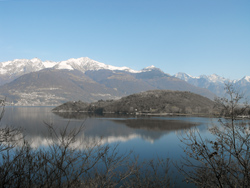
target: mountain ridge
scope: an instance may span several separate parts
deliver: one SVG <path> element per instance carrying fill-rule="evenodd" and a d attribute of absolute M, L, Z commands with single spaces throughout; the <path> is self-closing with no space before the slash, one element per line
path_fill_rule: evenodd
<path fill-rule="evenodd" d="M 188 83 L 197 87 L 204 88 L 209 90 L 215 94 L 220 97 L 224 97 L 225 95 L 225 83 L 233 83 L 240 93 L 244 93 L 246 98 L 249 98 L 250 96 L 250 76 L 245 76 L 242 78 L 237 80 L 233 80 L 227 79 L 216 74 L 208 75 L 201 75 L 197 77 L 192 76 L 188 74 L 179 72 L 180 73 L 175 74 L 174 76 L 178 78 L 187 82 Z"/>
<path fill-rule="evenodd" d="M 47 68 L 39 71 L 26 74 L 19 77 L 13 81 L 2 86 L 0 86 L 0 95 L 7 98 L 7 102 L 14 105 L 23 106 L 33 105 L 40 106 L 53 106 L 58 105 L 67 101 L 75 100 L 76 101 L 81 100 L 85 102 L 91 102 L 102 99 L 105 100 L 115 99 L 132 94 L 144 91 L 158 89 L 162 89 L 186 91 L 190 91 L 213 99 L 216 96 L 208 90 L 196 87 L 182 80 L 168 75 L 156 69 L 146 72 L 136 73 L 132 73 L 125 71 L 97 70 L 87 71 L 84 73 L 78 70 L 72 70 Z"/>
<path fill-rule="evenodd" d="M 173 76 L 152 65 L 144 68 L 139 71 L 134 70 L 127 67 L 117 67 L 98 62 L 87 57 L 73 58 L 64 61 L 57 62 L 51 61 L 43 61 L 37 58 L 29 59 L 17 59 L 10 61 L 0 63 L 0 95 L 9 97 L 9 100 L 19 105 L 28 105 L 26 104 L 37 105 L 58 104 L 58 102 L 64 102 L 67 100 L 78 100 L 78 99 L 90 101 L 104 99 L 119 98 L 131 94 L 149 90 L 159 89 L 163 89 L 185 91 L 190 91 L 212 99 L 216 96 L 222 96 L 225 94 L 224 89 L 224 82 L 231 80 L 215 75 L 202 75 L 198 77 L 194 77 L 185 73 L 178 73 Z M 250 76 L 246 76 L 241 79 L 232 81 L 246 93 L 250 93 Z M 50 88 L 56 88 L 54 81 L 47 80 L 45 74 L 49 78 L 54 79 L 58 81 L 58 85 L 65 89 L 65 91 L 61 89 L 59 93 Z M 51 99 L 50 103 L 46 101 L 45 96 Z M 41 84 L 39 77 L 43 79 L 45 83 Z M 26 102 L 19 102 L 23 96 Z M 34 100 L 35 95 L 42 100 Z M 46 91 L 48 94 L 41 92 L 41 90 Z M 64 73 L 65 78 L 60 79 Z M 70 94 L 75 90 L 79 92 Z M 81 91 L 84 97 L 80 95 Z M 34 96 L 30 96 L 31 92 Z M 66 88 L 66 83 L 68 84 Z"/>
<path fill-rule="evenodd" d="M 39 71 L 46 68 L 63 69 L 74 70 L 78 70 L 84 73 L 85 72 L 91 70 L 100 70 L 102 69 L 118 71 L 125 71 L 133 73 L 137 73 L 150 71 L 156 69 L 158 69 L 164 73 L 161 69 L 158 68 L 153 65 L 146 67 L 138 71 L 125 66 L 121 67 L 118 67 L 102 63 L 91 59 L 87 57 L 73 58 L 66 60 L 57 62 L 55 61 L 48 61 L 50 60 L 43 61 L 36 57 L 32 59 L 15 59 L 11 61 L 0 62 L 0 79 L 4 76 L 10 76 L 14 78 L 14 79 L 22 75 L 27 73 Z M 197 77 L 192 76 L 186 73 L 181 72 L 171 75 L 186 81 L 190 79 L 199 79 L 203 78 L 212 82 L 221 82 L 230 81 L 235 83 L 245 78 L 247 82 L 250 82 L 250 76 L 245 75 L 240 79 L 229 80 L 216 74 L 208 75 L 201 75 Z M 165 73 L 169 75 L 171 74 Z"/>

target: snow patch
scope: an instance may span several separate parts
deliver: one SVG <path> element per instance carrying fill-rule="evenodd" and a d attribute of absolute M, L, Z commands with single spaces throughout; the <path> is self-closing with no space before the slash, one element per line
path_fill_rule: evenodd
<path fill-rule="evenodd" d="M 214 83 L 217 82 L 223 83 L 227 80 L 223 77 L 221 77 L 215 74 L 211 74 L 213 75 L 208 76 L 209 81 L 214 82 Z"/>
<path fill-rule="evenodd" d="M 118 70 L 132 72 L 132 73 L 139 72 L 134 70 L 133 70 L 127 67 L 117 67 L 110 65 L 106 65 L 106 64 L 95 61 L 87 57 L 84 57 L 76 59 L 72 58 L 68 60 L 60 62 L 54 67 L 57 69 L 71 69 L 69 70 L 75 69 L 79 70 L 83 72 L 85 72 L 89 70 L 98 70 L 105 69 L 115 71 L 113 70 Z"/>
<path fill-rule="evenodd" d="M 147 67 L 141 70 L 144 72 L 147 71 L 150 71 L 156 68 L 154 65 L 152 65 Z"/>
<path fill-rule="evenodd" d="M 74 70 L 71 65 L 69 65 L 67 61 L 62 61 L 64 62 L 60 62 L 60 63 L 56 65 L 56 69 L 63 69 Z"/>
<path fill-rule="evenodd" d="M 188 81 L 190 79 L 198 79 L 201 77 L 197 77 L 181 72 L 178 73 L 174 75 L 174 76 L 181 79 L 185 81 Z"/>
<path fill-rule="evenodd" d="M 31 58 L 31 62 L 37 63 L 41 63 L 41 60 L 37 58 L 33 58 L 32 60 Z"/>
<path fill-rule="evenodd" d="M 44 67 L 47 68 L 51 68 L 58 64 L 57 62 L 50 61 L 47 61 L 43 62 Z"/>
<path fill-rule="evenodd" d="M 11 64 L 12 61 L 6 61 L 8 62 L 4 62 L 3 61 L 2 66 L 5 67 Z"/>
<path fill-rule="evenodd" d="M 34 58 L 30 60 L 28 59 L 14 59 L 13 61 L 1 62 L 0 65 L 0 74 L 12 75 L 14 74 L 18 75 L 22 75 L 25 73 L 33 72 L 41 70 L 45 68 L 65 69 L 69 70 L 73 70 L 75 69 L 80 71 L 84 73 L 85 72 L 89 70 L 99 70 L 104 69 L 114 71 L 125 71 L 133 73 L 138 73 L 142 71 L 137 71 L 124 66 L 125 67 L 118 67 L 98 62 L 87 57 L 82 57 L 77 59 L 73 58 L 69 59 L 65 61 L 58 62 L 50 61 L 44 61 L 44 62 L 37 58 Z"/>
<path fill-rule="evenodd" d="M 244 79 L 248 82 L 250 82 L 250 76 L 245 76 Z"/>
<path fill-rule="evenodd" d="M 0 74 L 5 74 L 9 71 L 3 69 L 0 69 Z"/>

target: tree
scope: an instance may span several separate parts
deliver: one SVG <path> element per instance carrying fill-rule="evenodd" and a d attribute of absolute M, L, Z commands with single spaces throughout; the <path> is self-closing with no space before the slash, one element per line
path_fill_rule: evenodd
<path fill-rule="evenodd" d="M 21 128 L 16 128 L 9 126 L 3 125 L 2 126 L 1 121 L 4 115 L 5 109 L 5 99 L 1 99 L 0 102 L 0 152 L 7 151 L 12 149 L 17 145 L 18 141 L 22 140 L 23 138 L 23 136 L 21 132 Z"/>
<path fill-rule="evenodd" d="M 249 122 L 237 118 L 242 114 L 243 114 L 248 107 L 248 103 L 241 104 L 243 97 L 244 96 L 237 91 L 232 83 L 226 83 L 225 86 L 227 97 L 217 99 L 216 102 L 217 103 L 216 107 L 222 109 L 224 117 L 219 119 L 220 126 L 214 125 L 210 130 L 213 137 L 211 139 L 203 138 L 202 137 L 197 130 L 191 130 L 185 135 L 181 137 L 181 140 L 184 144 L 184 151 L 186 155 L 183 158 L 182 163 L 176 166 L 180 172 L 184 174 L 187 182 L 193 183 L 199 187 L 250 187 L 250 127 Z"/>
<path fill-rule="evenodd" d="M 83 187 L 113 187 L 126 179 L 136 172 L 137 160 L 133 161 L 130 161 L 130 157 L 131 153 L 126 154 L 117 152 L 117 147 L 111 147 L 108 145 L 102 145 L 97 142 L 93 145 L 82 147 L 82 143 L 77 141 L 77 135 L 83 130 L 83 126 L 75 129 L 69 129 L 68 124 L 65 128 L 57 130 L 53 125 L 47 124 L 49 136 L 47 148 L 31 148 L 30 144 L 24 139 L 19 141 L 19 144 L 0 152 L 0 187 Z M 105 169 L 104 173 L 100 170 L 104 165 Z"/>

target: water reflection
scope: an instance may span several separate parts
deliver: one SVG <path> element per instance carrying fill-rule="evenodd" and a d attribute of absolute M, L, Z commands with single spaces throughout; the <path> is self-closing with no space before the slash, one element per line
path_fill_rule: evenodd
<path fill-rule="evenodd" d="M 110 114 L 107 114 L 103 116 L 98 116 L 93 114 L 75 113 L 51 113 L 52 108 L 44 107 L 11 107 L 7 108 L 3 119 L 1 123 L 10 125 L 16 127 L 22 127 L 22 128 L 27 140 L 31 142 L 33 147 L 37 147 L 41 145 L 47 145 L 50 139 L 47 134 L 46 123 L 54 126 L 57 131 L 69 125 L 70 129 L 77 128 L 83 124 L 84 124 L 84 130 L 78 135 L 79 143 L 81 142 L 83 146 L 88 144 L 95 143 L 98 141 L 102 143 L 127 142 L 131 140 L 141 140 L 152 144 L 161 139 L 165 136 L 171 133 L 175 133 L 176 131 L 188 129 L 200 125 L 200 123 L 196 122 L 174 119 L 142 117 L 133 117 Z"/>
<path fill-rule="evenodd" d="M 170 131 L 181 130 L 193 127 L 193 126 L 197 126 L 198 124 L 197 122 L 193 123 L 193 122 L 182 121 L 174 120 L 162 120 L 146 118 L 142 118 L 137 119 L 132 119 L 118 120 L 114 120 L 115 122 L 124 124 L 129 127 L 131 128 L 138 129 L 142 129 L 152 131 Z"/>
<path fill-rule="evenodd" d="M 52 108 L 42 107 L 7 107 L 4 116 L 1 122 L 2 125 L 8 124 L 14 127 L 21 127 L 26 139 L 30 142 L 32 147 L 45 147 L 53 140 L 47 135 L 46 123 L 54 126 L 57 131 L 64 128 L 68 125 L 70 129 L 78 129 L 83 123 L 84 129 L 77 137 L 75 144 L 75 146 L 79 146 L 83 149 L 87 146 L 94 144 L 98 142 L 102 144 L 111 144 L 119 142 L 119 152 L 123 153 L 127 151 L 133 150 L 135 155 L 139 155 L 139 162 L 145 160 L 150 160 L 158 157 L 163 158 L 169 158 L 175 160 L 179 160 L 183 154 L 183 150 L 180 146 L 180 141 L 176 134 L 192 128 L 196 128 L 201 131 L 203 136 L 207 134 L 207 126 L 212 123 L 210 118 L 182 117 L 139 117 L 123 116 L 111 114 L 107 114 L 103 116 L 97 116 L 93 114 L 75 113 L 51 113 Z"/>

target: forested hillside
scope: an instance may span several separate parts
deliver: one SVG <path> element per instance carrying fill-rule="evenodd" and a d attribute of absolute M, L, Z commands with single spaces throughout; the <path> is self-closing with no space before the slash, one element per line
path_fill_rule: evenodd
<path fill-rule="evenodd" d="M 72 111 L 78 112 L 80 111 L 100 113 L 130 113 L 134 114 L 143 113 L 171 113 L 194 114 L 207 114 L 211 113 L 214 105 L 214 102 L 207 98 L 190 92 L 177 91 L 165 90 L 153 90 L 149 91 L 143 92 L 124 97 L 118 100 L 100 100 L 97 102 L 87 104 L 80 101 L 76 102 L 68 102 L 53 109 L 53 111 L 59 112 Z"/>

